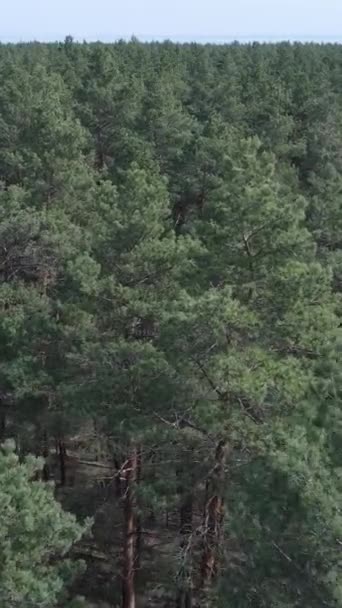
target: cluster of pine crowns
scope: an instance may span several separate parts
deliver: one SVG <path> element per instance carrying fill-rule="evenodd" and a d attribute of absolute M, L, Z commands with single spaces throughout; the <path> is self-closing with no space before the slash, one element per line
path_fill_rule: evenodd
<path fill-rule="evenodd" d="M 341 548 L 342 384 L 341 361 L 342 216 L 342 49 L 339 45 L 289 44 L 210 45 L 161 43 L 76 44 L 69 36 L 63 43 L 2 45 L 0 51 L 0 408 L 2 440 L 15 437 L 17 455 L 3 455 L 15 483 L 11 483 L 0 458 L 0 495 L 17 507 L 18 525 L 13 527 L 5 509 L 0 517 L 0 528 L 12 535 L 13 543 L 1 550 L 0 599 L 4 607 L 62 606 L 113 607 L 337 608 L 342 606 Z M 30 453 L 45 458 L 40 481 L 30 481 L 31 469 L 17 469 Z M 93 517 L 92 535 L 81 535 L 78 523 L 86 516 Z M 54 480 L 55 506 L 39 492 Z M 80 557 L 87 563 L 83 574 L 73 572 Z"/>

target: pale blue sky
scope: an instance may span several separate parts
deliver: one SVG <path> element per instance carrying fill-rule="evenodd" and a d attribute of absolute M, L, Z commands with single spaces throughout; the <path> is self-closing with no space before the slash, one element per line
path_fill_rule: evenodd
<path fill-rule="evenodd" d="M 134 34 L 139 37 L 166 37 L 182 39 L 195 39 L 220 37 L 285 38 L 342 38 L 342 0 L 0 0 L 1 13 L 0 32 L 0 40 L 29 40 L 34 38 L 40 40 L 62 39 L 69 33 L 76 38 L 111 40 L 120 37 L 129 37 Z"/>

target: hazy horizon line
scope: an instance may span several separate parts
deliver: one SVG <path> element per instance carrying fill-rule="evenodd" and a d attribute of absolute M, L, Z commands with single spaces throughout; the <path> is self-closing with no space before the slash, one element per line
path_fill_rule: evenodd
<path fill-rule="evenodd" d="M 64 41 L 67 36 L 71 36 L 76 42 L 116 42 L 120 40 L 130 40 L 134 37 L 143 42 L 164 41 L 169 40 L 173 42 L 220 42 L 227 42 L 242 41 L 246 42 L 261 41 L 265 42 L 272 41 L 284 42 L 288 41 L 293 42 L 320 42 L 329 41 L 342 42 L 342 34 L 246 34 L 224 34 L 220 35 L 192 34 L 143 34 L 139 33 L 125 34 L 107 34 L 103 33 L 99 35 L 83 35 L 74 33 L 58 34 L 51 33 L 44 35 L 35 36 L 34 34 L 22 35 L 9 35 L 0 33 L 0 43 L 6 42 L 13 43 L 22 43 L 39 42 L 43 43 Z"/>

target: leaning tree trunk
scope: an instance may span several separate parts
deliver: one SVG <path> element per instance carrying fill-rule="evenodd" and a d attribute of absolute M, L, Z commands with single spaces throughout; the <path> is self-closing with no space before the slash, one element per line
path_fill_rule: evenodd
<path fill-rule="evenodd" d="M 136 599 L 135 596 L 135 578 L 136 556 L 136 540 L 137 524 L 136 511 L 135 488 L 137 479 L 138 465 L 138 451 L 136 447 L 132 447 L 130 456 L 127 460 L 123 473 L 126 484 L 125 493 L 123 499 L 124 521 L 123 556 L 122 583 L 122 608 L 135 608 Z"/>
<path fill-rule="evenodd" d="M 215 458 L 216 462 L 212 473 L 210 477 L 207 481 L 207 493 L 204 513 L 203 534 L 203 550 L 201 564 L 201 581 L 202 587 L 208 587 L 218 574 L 222 539 L 224 511 L 224 495 L 225 465 L 227 457 L 227 444 L 221 440 L 216 449 Z"/>

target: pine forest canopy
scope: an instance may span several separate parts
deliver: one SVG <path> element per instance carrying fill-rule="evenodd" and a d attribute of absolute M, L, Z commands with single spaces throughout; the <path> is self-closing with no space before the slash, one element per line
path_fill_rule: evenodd
<path fill-rule="evenodd" d="M 342 47 L 337 44 L 246 44 L 214 45 L 130 42 L 77 44 L 68 36 L 63 43 L 0 45 L 0 430 L 3 449 L 0 455 L 0 604 L 5 608 L 119 607 L 232 608 L 342 608 L 342 334 Z"/>

